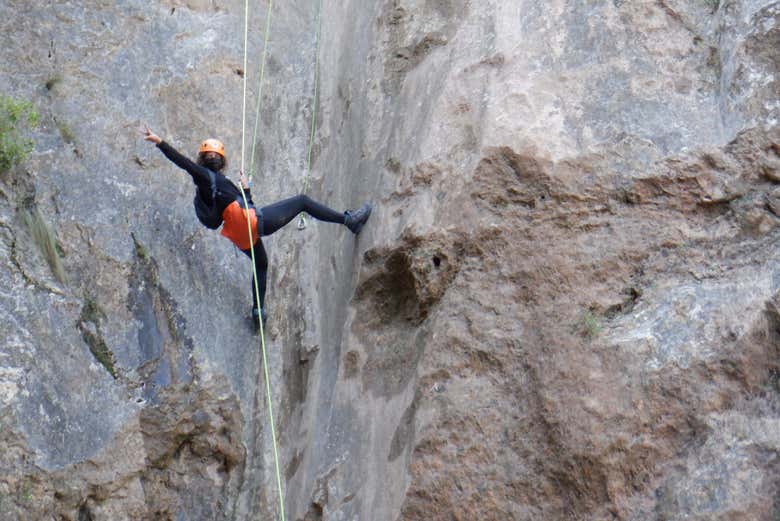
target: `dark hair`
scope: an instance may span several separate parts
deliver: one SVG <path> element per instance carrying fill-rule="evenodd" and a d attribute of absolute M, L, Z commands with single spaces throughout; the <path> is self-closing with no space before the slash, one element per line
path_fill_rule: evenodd
<path fill-rule="evenodd" d="M 201 166 L 205 167 L 215 172 L 219 172 L 227 166 L 227 160 L 222 156 L 215 153 L 215 157 L 210 158 L 206 158 L 206 154 L 209 152 L 198 153 L 198 155 L 196 163 Z"/>

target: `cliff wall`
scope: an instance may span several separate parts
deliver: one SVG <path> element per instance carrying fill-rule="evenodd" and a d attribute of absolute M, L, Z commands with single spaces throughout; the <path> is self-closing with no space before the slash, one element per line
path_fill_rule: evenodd
<path fill-rule="evenodd" d="M 342 227 L 310 221 L 302 233 L 292 225 L 264 240 L 270 256 L 267 343 L 288 520 L 327 520 L 776 519 L 778 515 L 780 261 L 775 241 L 780 235 L 780 103 L 780 3 L 766 0 L 504 1 L 437 0 L 323 1 L 318 103 L 314 103 L 318 2 L 274 3 L 259 122 L 255 156 L 254 201 L 265 205 L 303 190 L 310 125 L 317 106 L 309 195 L 341 211 L 371 199 L 377 206 L 369 224 L 357 239 Z M 225 141 L 233 176 L 240 165 L 243 77 L 248 76 L 251 130 L 268 3 L 251 6 L 248 68 L 243 70 L 244 2 L 207 0 L 25 2 L 7 0 L 0 7 L 0 92 L 33 101 L 41 116 L 31 159 L 0 177 L 0 506 L 4 519 L 131 520 L 271 519 L 279 512 L 258 339 L 249 325 L 250 266 L 228 242 L 199 225 L 192 214 L 192 183 L 136 132 L 143 121 L 187 155 L 207 136 Z"/>

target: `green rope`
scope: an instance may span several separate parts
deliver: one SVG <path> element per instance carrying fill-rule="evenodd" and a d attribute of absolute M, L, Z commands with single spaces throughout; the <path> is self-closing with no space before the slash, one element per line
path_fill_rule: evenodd
<path fill-rule="evenodd" d="M 281 476 L 271 394 L 270 382 L 262 316 L 263 309 L 260 304 L 260 294 L 258 284 L 258 276 L 255 261 L 255 255 L 253 237 L 249 215 L 247 210 L 248 237 L 253 245 L 250 249 L 253 274 L 253 279 L 260 331 L 262 357 L 268 409 L 271 429 L 276 478 L 279 495 L 279 502 L 281 521 L 285 521 L 284 497 L 282 487 Z M 273 7 L 273 0 L 269 0 L 268 13 L 258 88 L 257 106 L 249 173 L 248 177 L 251 181 L 254 160 L 256 139 L 260 110 L 263 80 L 268 46 L 271 16 Z M 244 53 L 245 74 L 244 85 L 246 86 L 246 67 L 248 48 L 249 0 L 245 0 L 245 30 Z M 238 183 L 244 203 L 244 208 L 249 208 L 245 192 L 241 183 Z M 244 138 L 245 128 L 242 126 L 242 171 L 244 163 Z M 246 88 L 244 86 L 243 119 L 246 120 Z"/>
<path fill-rule="evenodd" d="M 260 302 L 257 272 L 255 262 L 255 255 L 254 246 L 250 248 L 253 273 L 253 280 L 256 298 L 256 304 L 259 312 L 258 317 L 258 321 L 260 330 L 262 358 L 267 400 L 271 430 L 277 485 L 279 493 L 279 502 L 280 506 L 281 520 L 285 521 L 284 499 L 282 487 L 278 453 L 278 449 L 272 403 L 269 372 L 267 358 L 267 353 L 264 335 L 264 327 L 262 319 L 262 309 Z M 250 241 L 253 236 L 249 216 L 247 211 L 248 236 L 250 237 Z M 240 184 L 239 185 L 244 203 L 244 207 L 248 208 L 246 194 Z"/>
<path fill-rule="evenodd" d="M 307 172 L 304 184 L 303 192 L 304 194 L 308 191 L 309 180 L 312 162 L 312 156 L 315 134 L 316 125 L 319 102 L 319 84 L 320 74 L 319 59 L 320 51 L 321 29 L 322 0 L 320 0 L 317 18 L 317 24 L 318 24 L 316 40 L 315 63 L 314 97 L 313 102 L 314 104 L 307 158 Z"/>
<path fill-rule="evenodd" d="M 308 190 L 312 163 L 312 159 L 318 109 L 319 107 L 320 58 L 321 26 L 321 20 L 323 0 L 320 0 L 318 4 L 316 41 L 315 60 L 315 70 L 314 91 L 312 121 L 309 139 L 306 168 L 306 171 L 302 193 L 305 195 Z M 298 226 L 301 231 L 306 226 L 304 214 L 301 214 Z"/>
<path fill-rule="evenodd" d="M 243 81 L 243 98 L 242 109 L 241 158 L 241 171 L 244 171 L 245 161 L 245 145 L 246 123 L 247 84 L 247 79 L 248 75 L 247 68 L 248 51 L 247 53 L 248 43 L 249 6 L 249 1 L 245 0 L 245 23 L 244 36 Z"/>
<path fill-rule="evenodd" d="M 269 0 L 268 13 L 266 24 L 264 40 L 263 55 L 260 68 L 258 86 L 258 91 L 254 126 L 248 178 L 251 181 L 254 171 L 254 163 L 258 128 L 260 117 L 260 110 L 262 99 L 262 92 L 265 69 L 267 52 L 271 23 L 271 18 L 273 6 L 273 0 Z"/>

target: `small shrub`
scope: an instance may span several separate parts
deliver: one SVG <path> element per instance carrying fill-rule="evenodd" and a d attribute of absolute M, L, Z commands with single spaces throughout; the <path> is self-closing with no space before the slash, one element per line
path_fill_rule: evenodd
<path fill-rule="evenodd" d="M 100 330 L 100 321 L 105 318 L 105 314 L 100 308 L 94 298 L 87 296 L 84 301 L 79 324 L 79 328 L 82 333 L 82 337 L 87 344 L 91 352 L 95 358 L 109 373 L 115 379 L 119 378 L 116 368 L 115 357 L 105 341 Z"/>
<path fill-rule="evenodd" d="M 67 283 L 65 272 L 61 259 L 61 251 L 56 243 L 53 232 L 36 205 L 23 209 L 22 219 L 33 241 L 47 262 L 53 274 L 58 281 L 63 284 Z"/>
<path fill-rule="evenodd" d="M 719 8 L 720 4 L 720 0 L 704 0 L 705 5 L 706 5 L 711 8 L 712 12 L 714 12 Z"/>
<path fill-rule="evenodd" d="M 19 497 L 22 501 L 26 503 L 30 503 L 33 499 L 33 487 L 31 481 L 25 480 L 22 485 L 19 491 Z"/>
<path fill-rule="evenodd" d="M 36 126 L 38 122 L 38 114 L 30 102 L 16 100 L 10 96 L 0 95 L 0 172 L 6 172 L 26 159 L 32 151 L 34 147 L 33 141 L 25 136 L 28 131 Z"/>
<path fill-rule="evenodd" d="M 597 336 L 603 329 L 603 327 L 600 318 L 592 312 L 588 311 L 581 317 L 581 326 L 582 334 L 587 338 L 591 339 Z"/>
<path fill-rule="evenodd" d="M 134 233 L 131 233 L 131 236 L 134 242 L 137 256 L 141 261 L 147 261 L 150 259 L 150 255 L 147 249 L 136 237 Z"/>
<path fill-rule="evenodd" d="M 69 125 L 65 122 L 59 119 L 55 119 L 56 125 L 58 129 L 63 140 L 64 141 L 69 144 L 74 144 L 76 139 L 75 134 Z"/>

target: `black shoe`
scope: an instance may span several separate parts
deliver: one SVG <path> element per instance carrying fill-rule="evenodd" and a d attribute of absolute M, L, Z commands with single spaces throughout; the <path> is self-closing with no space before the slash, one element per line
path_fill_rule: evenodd
<path fill-rule="evenodd" d="M 254 327 L 258 330 L 260 329 L 259 321 L 258 319 L 260 314 L 257 308 L 252 308 L 252 319 Z M 263 329 L 265 329 L 266 324 L 268 316 L 266 310 L 262 308 L 262 321 Z"/>
<path fill-rule="evenodd" d="M 362 228 L 367 221 L 372 211 L 372 205 L 369 203 L 365 203 L 361 208 L 355 211 L 345 211 L 345 224 L 355 235 L 359 234 Z"/>

